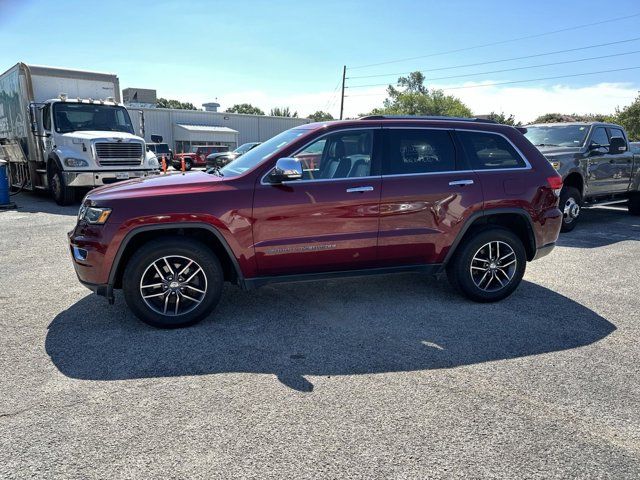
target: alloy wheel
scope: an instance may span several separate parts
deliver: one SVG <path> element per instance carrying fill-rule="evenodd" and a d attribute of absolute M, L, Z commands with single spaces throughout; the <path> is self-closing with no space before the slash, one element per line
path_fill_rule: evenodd
<path fill-rule="evenodd" d="M 573 197 L 568 197 L 563 207 L 563 219 L 566 224 L 572 223 L 579 215 L 580 211 L 580 206 Z"/>
<path fill-rule="evenodd" d="M 517 267 L 517 260 L 515 252 L 509 244 L 501 241 L 491 241 L 478 249 L 472 259 L 470 269 L 471 277 L 476 287 L 486 292 L 495 292 L 504 288 L 509 285 L 516 273 Z"/>
<path fill-rule="evenodd" d="M 179 316 L 191 312 L 203 302 L 207 291 L 207 277 L 201 266 L 192 259 L 182 256 L 164 256 L 154 261 L 145 269 L 140 282 L 140 295 L 147 306 L 156 313 L 168 316 Z"/>

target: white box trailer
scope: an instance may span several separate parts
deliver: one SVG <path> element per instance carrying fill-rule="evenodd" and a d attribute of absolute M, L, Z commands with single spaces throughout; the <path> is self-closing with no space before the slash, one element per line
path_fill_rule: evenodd
<path fill-rule="evenodd" d="M 13 187 L 28 189 L 49 189 L 57 202 L 63 205 L 73 202 L 76 188 L 90 188 L 130 178 L 147 176 L 156 172 L 159 167 L 155 154 L 147 151 L 144 139 L 136 135 L 128 112 L 120 102 L 119 82 L 117 75 L 30 65 L 18 63 L 0 76 L 0 154 L 8 160 L 10 181 Z"/>

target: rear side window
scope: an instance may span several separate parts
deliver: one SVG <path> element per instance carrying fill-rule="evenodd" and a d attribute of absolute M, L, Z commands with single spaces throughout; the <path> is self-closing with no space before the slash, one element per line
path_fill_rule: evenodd
<path fill-rule="evenodd" d="M 467 157 L 473 170 L 486 170 L 512 168 L 521 168 L 526 167 L 526 163 L 511 144 L 503 137 L 499 135 L 481 132 L 477 132 L 457 131 L 456 133 L 463 145 Z"/>
<path fill-rule="evenodd" d="M 407 129 L 388 130 L 387 137 L 387 151 L 383 163 L 383 174 L 387 175 L 400 174 L 412 174 L 445 172 L 455 170 L 455 148 L 449 132 L 445 130 Z"/>

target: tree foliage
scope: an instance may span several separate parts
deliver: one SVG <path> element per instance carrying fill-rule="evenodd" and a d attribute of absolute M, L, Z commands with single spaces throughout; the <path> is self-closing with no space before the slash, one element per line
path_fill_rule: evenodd
<path fill-rule="evenodd" d="M 155 105 L 159 108 L 181 109 L 186 110 L 200 110 L 191 103 L 189 102 L 181 102 L 177 100 L 172 99 L 158 98 Z"/>
<path fill-rule="evenodd" d="M 289 107 L 279 108 L 281 107 L 273 107 L 270 112 L 270 116 L 291 117 L 297 118 L 299 113 L 295 112 L 291 113 Z"/>
<path fill-rule="evenodd" d="M 248 114 L 253 115 L 265 115 L 264 111 L 259 108 L 252 105 L 248 103 L 244 103 L 240 104 L 235 104 L 230 108 L 225 111 L 228 113 Z"/>
<path fill-rule="evenodd" d="M 424 84 L 425 78 L 421 72 L 412 72 L 409 76 L 398 78 L 397 87 L 389 85 L 387 89 L 388 98 L 384 100 L 383 107 L 374 109 L 370 114 L 413 115 L 450 116 L 457 117 L 471 117 L 473 112 L 459 99 L 451 95 L 447 95 L 440 89 L 430 89 Z"/>
<path fill-rule="evenodd" d="M 496 112 L 491 112 L 487 117 L 487 119 L 494 121 L 501 124 L 509 125 L 513 126 L 517 126 L 521 125 L 521 122 L 516 122 L 515 118 L 513 114 L 509 114 L 508 116 L 503 112 L 498 113 Z"/>
<path fill-rule="evenodd" d="M 621 109 L 616 107 L 616 115 L 615 115 L 617 122 L 624 127 L 631 141 L 640 141 L 640 95 L 629 105 Z"/>
<path fill-rule="evenodd" d="M 548 113 L 538 117 L 531 123 L 551 123 L 574 122 L 612 122 L 616 124 L 617 120 L 614 115 L 604 114 L 574 114 Z"/>
<path fill-rule="evenodd" d="M 319 110 L 314 113 L 308 116 L 309 119 L 314 121 L 316 122 L 320 122 L 334 120 L 334 118 L 330 113 L 322 111 L 323 110 Z"/>

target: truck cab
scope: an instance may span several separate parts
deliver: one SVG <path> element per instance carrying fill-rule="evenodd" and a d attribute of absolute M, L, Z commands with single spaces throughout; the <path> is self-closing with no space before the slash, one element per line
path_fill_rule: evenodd
<path fill-rule="evenodd" d="M 640 174 L 624 128 L 615 124 L 600 122 L 572 122 L 562 123 L 528 125 L 525 136 L 533 143 L 563 177 L 563 187 L 560 199 L 560 207 L 564 214 L 562 232 L 572 231 L 577 224 L 582 207 L 622 202 L 627 202 L 630 213 L 637 214 L 638 206 L 638 186 Z"/>

